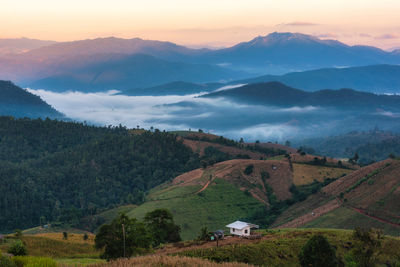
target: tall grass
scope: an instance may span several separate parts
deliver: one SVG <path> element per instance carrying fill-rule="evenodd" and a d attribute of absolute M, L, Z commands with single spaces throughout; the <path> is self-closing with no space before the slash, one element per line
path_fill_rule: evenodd
<path fill-rule="evenodd" d="M 247 264 L 230 262 L 232 263 L 217 263 L 213 262 L 203 259 L 177 256 L 153 255 L 149 256 L 143 256 L 127 259 L 121 259 L 107 263 L 98 264 L 90 265 L 90 267 L 129 267 L 133 266 L 144 267 L 157 267 L 161 266 L 176 267 L 239 267 L 249 267 L 254 265 L 249 265 Z"/>
<path fill-rule="evenodd" d="M 12 258 L 12 260 L 15 264 L 18 267 L 57 267 L 57 263 L 53 260 L 50 258 L 41 257 L 23 256 L 16 256 Z"/>
<path fill-rule="evenodd" d="M 33 236 L 23 236 L 22 239 L 26 246 L 29 255 L 36 256 L 56 258 L 73 258 L 82 257 L 87 258 L 98 257 L 100 253 L 98 250 L 96 250 L 92 244 L 88 244 L 75 242 L 66 240 L 62 241 L 49 238 Z"/>

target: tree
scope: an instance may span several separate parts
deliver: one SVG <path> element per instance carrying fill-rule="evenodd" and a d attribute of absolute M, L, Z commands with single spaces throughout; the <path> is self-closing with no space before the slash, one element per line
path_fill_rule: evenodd
<path fill-rule="evenodd" d="M 381 230 L 369 229 L 364 229 L 357 227 L 354 231 L 352 236 L 355 241 L 354 246 L 352 253 L 354 259 L 359 267 L 371 267 L 376 265 L 377 249 L 381 247 L 381 241 L 383 240 L 383 236 Z"/>
<path fill-rule="evenodd" d="M 148 250 L 152 242 L 151 237 L 144 224 L 138 221 L 134 218 L 130 219 L 125 214 L 121 214 L 118 218 L 114 219 L 110 224 L 106 224 L 101 227 L 95 238 L 95 247 L 99 249 L 105 249 L 101 257 L 108 260 L 123 257 L 129 257 L 140 254 Z"/>
<path fill-rule="evenodd" d="M 334 267 L 338 266 L 338 262 L 334 248 L 330 244 L 328 240 L 322 235 L 313 235 L 302 248 L 299 254 L 299 258 L 301 266 L 306 267 L 318 267 L 322 266 L 327 267 Z"/>
<path fill-rule="evenodd" d="M 198 239 L 198 240 L 207 241 L 209 238 L 209 232 L 207 227 L 202 227 L 199 234 Z"/>
<path fill-rule="evenodd" d="M 153 211 L 146 214 L 144 220 L 153 238 L 153 245 L 156 246 L 160 245 L 161 243 L 165 243 L 176 242 L 181 241 L 180 232 L 181 231 L 180 226 L 176 225 L 174 222 L 172 213 L 166 209 L 157 209 Z"/>
<path fill-rule="evenodd" d="M 10 248 L 8 249 L 8 253 L 13 254 L 15 256 L 23 256 L 27 254 L 27 251 L 25 246 L 21 240 L 17 240 L 16 242 L 12 244 Z"/>

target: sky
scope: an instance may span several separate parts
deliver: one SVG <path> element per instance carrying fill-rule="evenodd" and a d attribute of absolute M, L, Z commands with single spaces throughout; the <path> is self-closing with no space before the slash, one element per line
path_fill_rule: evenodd
<path fill-rule="evenodd" d="M 364 44 L 377 46 L 385 49 L 400 48 L 400 0 L 237 0 L 44 0 L 0 0 L 0 38 L 15 38 L 24 37 L 48 40 L 64 41 L 111 36 L 126 38 L 140 37 L 146 39 L 164 40 L 194 47 L 226 47 L 242 41 L 247 41 L 259 35 L 265 35 L 274 31 L 287 32 L 300 32 L 314 35 L 324 38 L 337 39 L 349 44 Z"/>

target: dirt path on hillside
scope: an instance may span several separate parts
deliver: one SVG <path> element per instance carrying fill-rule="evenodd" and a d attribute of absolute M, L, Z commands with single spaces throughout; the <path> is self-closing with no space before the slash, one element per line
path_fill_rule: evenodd
<path fill-rule="evenodd" d="M 346 206 L 349 208 L 355 211 L 356 212 L 366 216 L 370 218 L 378 221 L 384 223 L 388 224 L 393 226 L 400 227 L 400 224 L 397 224 L 386 220 L 369 214 L 364 210 L 356 208 L 351 206 Z"/>
<path fill-rule="evenodd" d="M 206 181 L 208 182 L 197 192 L 194 194 L 197 194 L 205 190 L 210 184 L 212 180 L 208 180 L 210 181 Z"/>
<path fill-rule="evenodd" d="M 286 223 L 277 227 L 278 228 L 296 228 L 301 226 L 309 222 L 314 220 L 319 217 L 323 215 L 340 207 L 341 203 L 335 199 L 330 201 L 324 205 L 317 208 L 311 211 L 304 215 Z"/>

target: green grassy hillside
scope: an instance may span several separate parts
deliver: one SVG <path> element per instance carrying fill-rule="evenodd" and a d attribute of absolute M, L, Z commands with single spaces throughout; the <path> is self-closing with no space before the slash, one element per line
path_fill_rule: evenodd
<path fill-rule="evenodd" d="M 225 225 L 230 223 L 238 219 L 250 216 L 259 209 L 263 207 L 263 204 L 249 195 L 227 182 L 221 179 L 215 179 L 204 191 L 197 193 L 202 187 L 198 186 L 176 187 L 171 190 L 161 191 L 155 191 L 148 196 L 149 199 L 155 198 L 147 202 L 127 213 L 131 217 L 142 219 L 146 213 L 158 208 L 167 208 L 173 213 L 175 222 L 182 227 L 181 237 L 186 240 L 195 238 L 202 227 L 206 227 L 210 230 L 225 229 Z"/>

